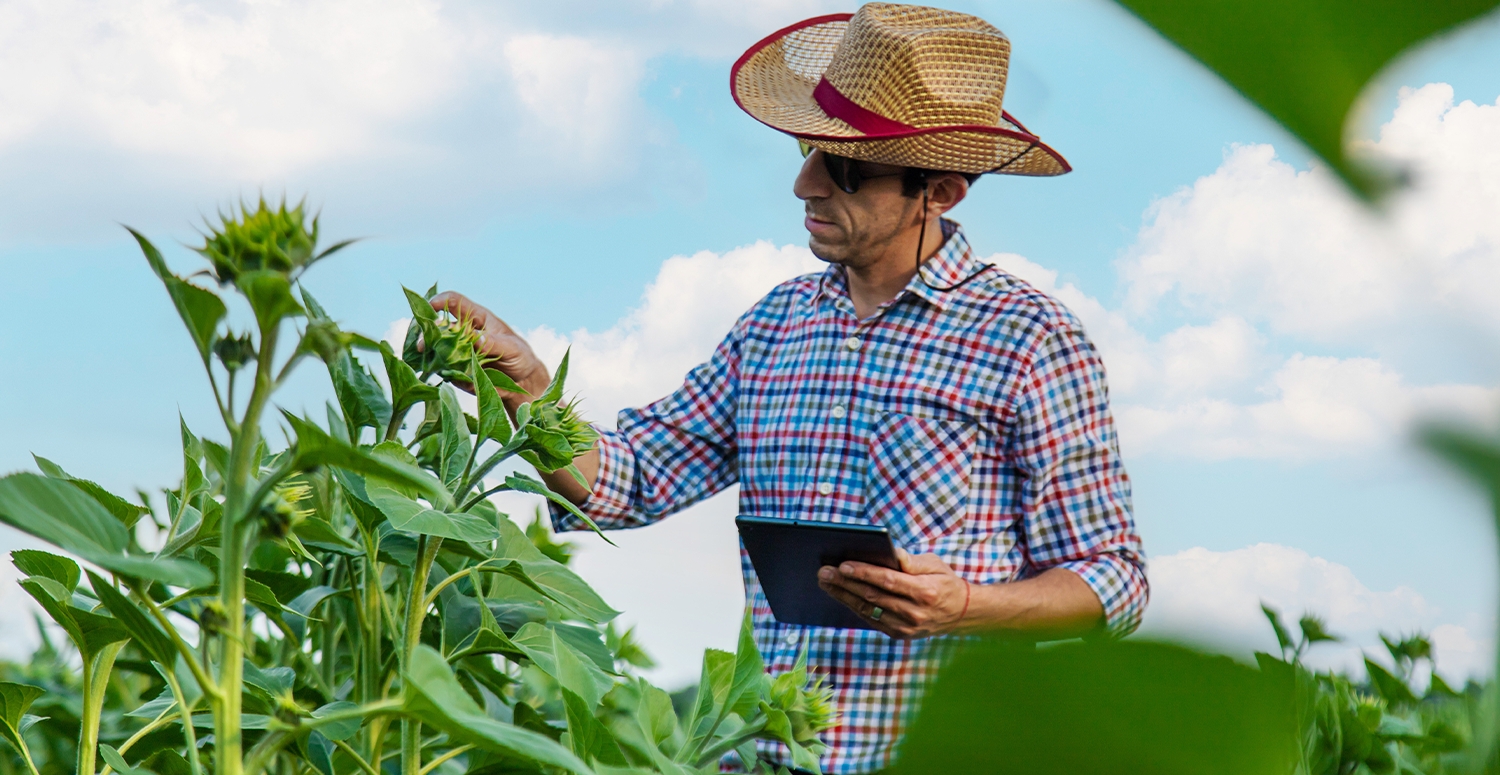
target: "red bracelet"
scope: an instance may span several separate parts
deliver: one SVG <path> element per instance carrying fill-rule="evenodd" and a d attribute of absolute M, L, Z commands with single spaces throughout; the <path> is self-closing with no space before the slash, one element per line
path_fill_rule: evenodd
<path fill-rule="evenodd" d="M 961 622 L 966 614 L 969 606 L 971 594 L 971 586 L 967 579 L 960 577 L 964 581 L 966 592 L 964 605 L 959 618 L 959 622 Z"/>

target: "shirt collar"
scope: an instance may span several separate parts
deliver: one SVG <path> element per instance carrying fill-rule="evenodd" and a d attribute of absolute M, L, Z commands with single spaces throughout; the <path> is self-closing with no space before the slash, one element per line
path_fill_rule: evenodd
<path fill-rule="evenodd" d="M 945 218 L 940 220 L 944 242 L 940 248 L 924 262 L 897 299 L 910 294 L 922 299 L 940 310 L 947 310 L 953 290 L 986 269 L 988 265 L 975 258 L 961 227 L 957 222 Z M 832 300 L 848 295 L 847 282 L 844 267 L 834 264 L 826 269 L 809 303 L 815 303 L 820 296 Z"/>

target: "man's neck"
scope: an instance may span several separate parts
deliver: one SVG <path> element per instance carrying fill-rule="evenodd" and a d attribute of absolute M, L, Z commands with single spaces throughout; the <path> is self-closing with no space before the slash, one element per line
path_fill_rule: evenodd
<path fill-rule="evenodd" d="M 944 243 L 940 218 L 935 218 L 928 222 L 924 236 L 920 228 L 908 230 L 891 241 L 878 259 L 860 267 L 845 267 L 848 291 L 858 319 L 863 320 L 873 315 L 880 306 L 892 300 L 904 290 L 916 273 L 919 263 L 914 260 L 921 236 L 921 261 L 926 262 Z"/>

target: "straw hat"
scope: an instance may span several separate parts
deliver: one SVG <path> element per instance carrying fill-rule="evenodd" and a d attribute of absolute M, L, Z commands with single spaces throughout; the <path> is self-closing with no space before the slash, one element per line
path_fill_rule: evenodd
<path fill-rule="evenodd" d="M 977 17 L 933 8 L 870 2 L 854 13 L 819 16 L 785 28 L 752 46 L 732 67 L 731 90 L 738 105 L 757 120 L 832 154 L 880 163 L 957 172 L 1044 176 L 1061 175 L 1072 169 L 1064 159 L 1002 109 L 1011 43 L 999 30 Z"/>

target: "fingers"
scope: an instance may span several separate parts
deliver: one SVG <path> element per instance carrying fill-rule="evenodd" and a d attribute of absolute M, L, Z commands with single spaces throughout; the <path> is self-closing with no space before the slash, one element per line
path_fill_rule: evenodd
<path fill-rule="evenodd" d="M 837 571 L 843 577 L 868 586 L 875 587 L 903 596 L 923 605 L 932 605 L 935 601 L 933 588 L 922 580 L 920 572 L 906 573 L 874 565 L 852 561 L 841 563 Z M 910 558 L 909 562 L 914 563 L 921 558 Z"/>
<path fill-rule="evenodd" d="M 434 310 L 451 314 L 460 321 L 464 321 L 477 330 L 509 335 L 515 333 L 508 325 L 491 311 L 460 293 L 452 291 L 438 293 L 429 302 Z"/>
<path fill-rule="evenodd" d="M 819 585 L 825 592 L 882 632 L 894 638 L 902 639 L 915 637 L 910 622 L 902 612 L 903 601 L 885 594 L 877 592 L 873 601 L 838 584 L 825 581 L 820 577 Z M 884 609 L 879 620 L 872 619 L 871 615 L 876 605 Z"/>

